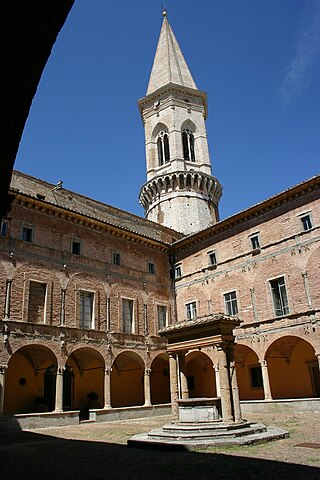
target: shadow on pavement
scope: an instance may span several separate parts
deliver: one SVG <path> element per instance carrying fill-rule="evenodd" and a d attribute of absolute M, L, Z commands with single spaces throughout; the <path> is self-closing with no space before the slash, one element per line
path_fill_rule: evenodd
<path fill-rule="evenodd" d="M 319 469 L 314 467 L 230 455 L 210 453 L 202 453 L 183 451 L 172 451 L 137 448 L 129 448 L 124 445 L 113 444 L 94 441 L 68 440 L 42 434 L 22 431 L 6 433 L 0 433 L 1 477 L 8 478 L 31 480 L 39 479 L 52 480 L 64 479 L 73 480 L 107 479 L 130 480 L 148 478 L 158 480 L 172 479 L 177 480 L 193 479 L 202 480 L 211 478 L 215 480 L 226 479 L 232 479 L 305 480 L 319 480 L 320 476 Z"/>

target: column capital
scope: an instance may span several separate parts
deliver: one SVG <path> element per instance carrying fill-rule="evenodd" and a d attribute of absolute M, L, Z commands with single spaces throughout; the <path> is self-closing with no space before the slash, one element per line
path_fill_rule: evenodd
<path fill-rule="evenodd" d="M 6 364 L 2 365 L 0 365 L 0 374 L 5 375 L 6 372 L 8 368 L 8 365 Z"/>
<path fill-rule="evenodd" d="M 262 359 L 264 360 L 259 360 L 259 362 L 262 368 L 263 367 L 267 367 L 268 364 L 266 359 Z"/>
<path fill-rule="evenodd" d="M 63 374 L 65 370 L 65 365 L 61 366 L 58 366 L 57 369 L 57 375 L 63 375 Z"/>
<path fill-rule="evenodd" d="M 104 372 L 106 375 L 110 375 L 112 371 L 112 367 L 105 367 Z"/>
<path fill-rule="evenodd" d="M 214 345 L 214 346 L 217 351 L 225 351 L 227 346 L 226 342 L 221 342 Z"/>
<path fill-rule="evenodd" d="M 144 374 L 149 376 L 151 373 L 151 368 L 145 368 L 144 370 Z"/>

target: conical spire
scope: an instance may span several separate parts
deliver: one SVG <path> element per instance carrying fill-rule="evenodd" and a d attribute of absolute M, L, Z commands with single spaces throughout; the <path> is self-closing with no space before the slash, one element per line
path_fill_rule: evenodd
<path fill-rule="evenodd" d="M 167 84 L 172 83 L 191 88 L 197 89 L 196 85 L 193 79 L 178 43 L 167 19 L 166 10 L 162 13 L 164 17 L 155 56 L 147 90 L 147 95 L 152 93 Z"/>

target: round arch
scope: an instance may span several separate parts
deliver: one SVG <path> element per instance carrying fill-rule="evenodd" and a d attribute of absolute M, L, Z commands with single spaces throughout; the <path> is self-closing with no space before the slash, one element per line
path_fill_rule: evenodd
<path fill-rule="evenodd" d="M 319 368 L 314 348 L 308 341 L 296 336 L 284 336 L 274 341 L 268 348 L 265 355 L 265 360 L 267 361 L 269 378 L 272 396 L 274 399 L 281 398 L 304 398 L 320 396 L 320 379 Z"/>
<path fill-rule="evenodd" d="M 163 353 L 156 356 L 153 360 L 151 366 L 150 382 L 151 392 L 151 404 L 161 404 L 170 403 L 170 387 L 169 364 L 169 356 L 167 353 Z"/>
<path fill-rule="evenodd" d="M 143 405 L 144 401 L 144 371 L 145 365 L 143 360 L 137 353 L 130 351 L 126 351 L 117 355 L 112 365 L 111 376 L 111 403 L 112 407 L 119 407 Z"/>
<path fill-rule="evenodd" d="M 240 400 L 264 400 L 264 393 L 261 369 L 258 356 L 254 350 L 246 345 L 236 344 L 235 349 L 235 358 L 238 384 Z"/>
<path fill-rule="evenodd" d="M 214 367 L 211 358 L 203 352 L 199 351 L 193 351 L 186 355 L 186 363 L 188 383 L 189 395 L 190 398 L 208 397 L 216 397 L 217 393 Z"/>
<path fill-rule="evenodd" d="M 6 379 L 4 401 L 4 414 L 24 413 L 28 413 L 53 410 L 54 406 L 51 395 L 49 399 L 49 393 L 45 391 L 45 373 L 47 369 L 53 366 L 56 368 L 57 364 L 57 358 L 54 352 L 48 347 L 41 344 L 30 344 L 21 347 L 14 352 L 8 363 L 8 369 L 6 373 Z"/>
<path fill-rule="evenodd" d="M 70 399 L 68 403 L 70 403 L 70 409 L 80 409 L 80 412 L 84 412 L 90 408 L 101 408 L 104 403 L 104 378 L 105 362 L 101 353 L 97 350 L 91 347 L 84 346 L 76 349 L 70 354 L 66 363 L 67 371 L 69 371 L 72 376 L 69 380 L 71 382 L 70 391 Z M 93 399 L 95 396 L 95 404 L 91 406 L 89 400 Z"/>

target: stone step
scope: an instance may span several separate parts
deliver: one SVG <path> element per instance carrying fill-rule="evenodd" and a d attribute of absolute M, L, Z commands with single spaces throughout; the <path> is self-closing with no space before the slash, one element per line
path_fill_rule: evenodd
<path fill-rule="evenodd" d="M 233 438 L 262 433 L 266 431 L 266 427 L 260 426 L 262 427 L 250 428 L 246 428 L 233 430 L 223 431 L 186 431 L 176 430 L 168 431 L 164 431 L 161 429 L 150 431 L 147 436 L 151 439 L 160 440 L 174 440 L 176 439 L 186 441 L 210 439 L 214 439 L 219 438 L 223 439 L 228 438 Z"/>
<path fill-rule="evenodd" d="M 178 438 L 180 437 L 168 438 L 164 437 L 160 438 L 151 437 L 150 434 L 138 434 L 133 437 L 127 442 L 129 447 L 154 448 L 162 448 L 181 447 L 189 450 L 193 450 L 199 448 L 204 448 L 212 446 L 247 445 L 258 444 L 280 439 L 287 438 L 290 434 L 285 430 L 274 427 L 266 427 L 264 431 L 233 437 L 220 435 L 215 437 L 211 436 L 203 438 L 199 437 L 189 438 Z"/>
<path fill-rule="evenodd" d="M 254 423 L 247 422 L 243 422 L 228 424 L 224 423 L 220 422 L 213 422 L 200 424 L 200 423 L 172 423 L 164 425 L 162 428 L 163 431 L 178 431 L 176 430 L 187 432 L 204 432 L 208 431 L 217 432 L 226 432 L 231 431 L 240 430 L 244 428 L 267 428 L 263 425 Z"/>

